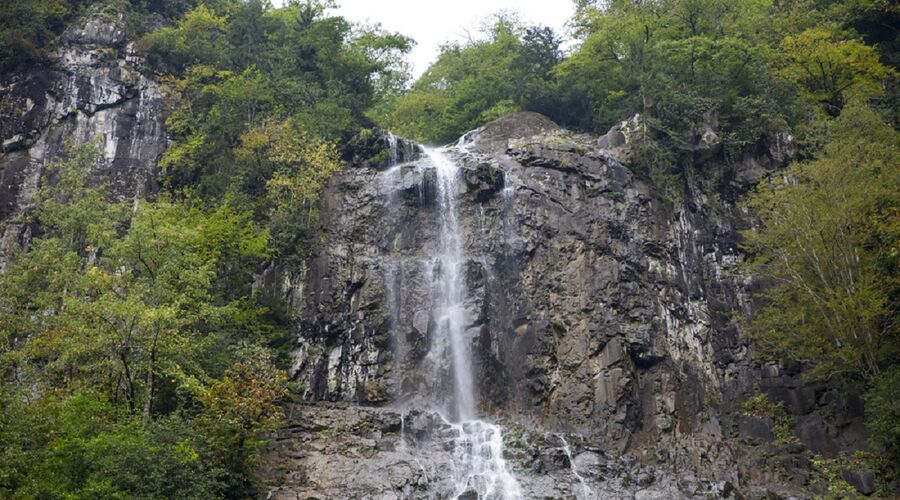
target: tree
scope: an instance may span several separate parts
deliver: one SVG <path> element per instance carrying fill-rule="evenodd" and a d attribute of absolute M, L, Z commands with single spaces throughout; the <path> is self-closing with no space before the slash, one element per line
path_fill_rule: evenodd
<path fill-rule="evenodd" d="M 17 0 L 1 0 L 0 5 L 0 70 L 9 71 L 21 64 L 46 60 L 48 56 L 47 47 L 57 34 L 61 32 L 73 15 L 88 1 L 42 0 L 21 1 Z"/>
<path fill-rule="evenodd" d="M 267 206 L 274 247 L 285 262 L 295 264 L 306 255 L 305 246 L 318 219 L 318 203 L 320 193 L 331 176 L 341 168 L 338 152 L 334 145 L 313 138 L 301 128 L 289 122 L 277 123 L 268 121 L 243 136 L 244 157 L 255 159 L 257 169 L 264 168 Z M 252 164 L 251 160 L 244 164 Z"/>
<path fill-rule="evenodd" d="M 176 27 L 165 27 L 144 37 L 142 41 L 144 48 L 157 58 L 164 58 L 166 63 L 172 65 L 180 71 L 191 65 L 202 64 L 217 66 L 223 63 L 228 53 L 227 24 L 226 18 L 217 14 L 206 5 L 202 3 L 179 19 Z"/>
<path fill-rule="evenodd" d="M 142 44 L 154 55 L 162 71 L 175 70 L 166 80 L 175 99 L 166 125 L 174 140 L 161 162 L 170 192 L 179 193 L 188 187 L 205 200 L 219 202 L 227 195 L 255 209 L 263 204 L 259 187 L 265 185 L 269 178 L 240 178 L 245 169 L 237 155 L 243 133 L 259 128 L 264 120 L 291 121 L 312 141 L 336 142 L 354 136 L 362 127 L 373 125 L 366 114 L 381 101 L 393 98 L 405 84 L 409 74 L 401 56 L 413 45 L 409 38 L 374 27 L 355 26 L 343 18 L 326 15 L 327 2 L 290 2 L 282 8 L 272 8 L 268 2 L 255 1 L 235 4 L 225 11 L 202 5 L 186 14 L 176 25 L 145 36 Z"/>
<path fill-rule="evenodd" d="M 392 129 L 420 140 L 439 143 L 452 141 L 463 133 L 499 116 L 524 109 L 551 112 L 554 104 L 551 69 L 560 59 L 560 41 L 551 28 L 537 26 L 524 27 L 513 16 L 500 14 L 491 20 L 479 37 L 463 44 L 449 44 L 443 47 L 437 60 L 415 84 L 410 92 L 398 99 L 388 124 Z"/>
<path fill-rule="evenodd" d="M 898 309 L 898 227 L 900 220 L 900 157 L 896 148 L 900 135 L 861 102 L 848 105 L 831 127 L 825 148 L 814 161 L 794 164 L 785 174 L 759 186 L 747 204 L 759 217 L 761 226 L 745 233 L 747 248 L 751 254 L 750 270 L 770 285 L 763 294 L 763 307 L 755 314 L 749 331 L 762 354 L 781 356 L 803 364 L 812 378 L 822 379 L 843 376 L 871 379 L 877 377 L 886 366 L 896 362 L 900 345 L 896 317 Z"/>
<path fill-rule="evenodd" d="M 5 405 L 0 421 L 0 456 L 16 462 L 0 465 L 0 491 L 4 496 L 67 497 L 215 498 L 237 491 L 239 496 L 252 495 L 252 464 L 260 445 L 259 436 L 278 421 L 274 401 L 283 397 L 285 374 L 274 362 L 282 360 L 277 348 L 283 340 L 285 325 L 257 304 L 250 285 L 255 269 L 271 255 L 268 232 L 255 223 L 251 213 L 237 210 L 227 202 L 210 209 L 191 199 L 174 201 L 163 195 L 155 201 L 140 200 L 129 213 L 122 204 L 104 200 L 103 185 L 89 175 L 97 150 L 89 147 L 72 150 L 67 161 L 47 167 L 48 175 L 35 197 L 34 224 L 40 229 L 29 250 L 18 253 L 0 280 L 0 399 Z M 212 413 L 240 415 L 242 419 L 212 426 Z"/>
<path fill-rule="evenodd" d="M 244 351 L 245 360 L 228 369 L 219 381 L 200 390 L 197 396 L 203 407 L 195 423 L 196 427 L 203 436 L 213 463 L 227 471 L 229 475 L 228 497 L 235 498 L 253 496 L 255 485 L 252 480 L 259 458 L 259 451 L 264 443 L 265 434 L 274 430 L 283 418 L 282 408 L 276 404 L 286 396 L 284 371 L 278 369 L 263 354 Z"/>
<path fill-rule="evenodd" d="M 798 34 L 785 37 L 780 46 L 787 57 L 783 73 L 789 80 L 797 84 L 806 98 L 821 104 L 830 115 L 835 116 L 840 112 L 849 97 L 864 97 L 881 93 L 888 78 L 896 77 L 897 73 L 892 69 L 882 64 L 875 49 L 856 40 L 837 39 L 827 30 L 819 28 L 810 28 Z"/>

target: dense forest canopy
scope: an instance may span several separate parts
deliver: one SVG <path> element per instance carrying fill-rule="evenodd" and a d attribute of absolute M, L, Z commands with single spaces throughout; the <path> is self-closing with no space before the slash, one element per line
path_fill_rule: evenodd
<path fill-rule="evenodd" d="M 634 116 L 642 131 L 628 166 L 674 200 L 694 185 L 725 187 L 742 155 L 788 129 L 795 139 L 795 164 L 740 197 L 760 223 L 746 234 L 747 272 L 767 284 L 747 328 L 761 356 L 801 365 L 810 379 L 857 383 L 866 389 L 868 426 L 888 478 L 900 465 L 900 406 L 895 390 L 900 381 L 900 198 L 898 84 L 900 6 L 889 0 L 579 0 L 571 23 L 573 44 L 548 27 L 524 24 L 508 13 L 492 18 L 479 38 L 446 44 L 431 67 L 413 83 L 404 56 L 415 42 L 405 36 L 333 16 L 326 1 L 289 1 L 277 8 L 264 0 L 0 0 L 0 72 L 53 63 L 52 42 L 72 20 L 91 10 L 125 18 L 137 46 L 165 86 L 170 105 L 166 126 L 172 140 L 160 163 L 162 192 L 133 205 L 109 201 L 88 174 L 97 154 L 95 146 L 73 147 L 39 190 L 31 216 L 40 232 L 0 276 L 0 496 L 18 498 L 241 498 L 255 495 L 254 468 L 263 437 L 281 418 L 278 403 L 292 396 L 286 373 L 292 319 L 279 299 L 259 295 L 250 284 L 262 265 L 273 260 L 299 269 L 315 235 L 318 196 L 331 174 L 343 167 L 338 148 L 363 130 L 378 125 L 426 143 L 446 143 L 494 118 L 516 111 L 537 111 L 574 130 L 599 134 Z M 702 127 L 714 127 L 722 146 L 713 157 L 699 158 L 689 145 Z"/>

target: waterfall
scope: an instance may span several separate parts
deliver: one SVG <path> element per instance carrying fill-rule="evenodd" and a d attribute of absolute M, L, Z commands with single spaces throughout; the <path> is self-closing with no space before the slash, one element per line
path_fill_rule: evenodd
<path fill-rule="evenodd" d="M 437 206 L 440 216 L 437 263 L 438 268 L 436 316 L 437 332 L 428 356 L 437 366 L 449 364 L 452 381 L 452 392 L 448 410 L 452 418 L 452 423 L 455 466 L 453 498 L 470 497 L 474 494 L 480 499 L 521 499 L 520 487 L 508 468 L 503 455 L 502 428 L 496 425 L 476 419 L 475 388 L 472 371 L 471 341 L 466 332 L 468 321 L 465 305 L 465 291 L 464 268 L 466 259 L 457 203 L 459 168 L 444 149 L 426 149 L 426 154 L 436 171 L 437 187 Z"/>
<path fill-rule="evenodd" d="M 399 162 L 398 140 L 397 136 L 390 132 L 387 132 L 387 140 L 390 152 L 390 165 L 395 165 Z"/>
<path fill-rule="evenodd" d="M 569 462 L 572 473 L 581 486 L 582 494 L 581 498 L 586 498 L 584 499 L 592 498 L 592 492 L 583 476 L 577 471 L 576 464 L 571 451 L 571 447 L 563 435 L 558 436 L 562 443 L 562 448 Z M 575 497 L 578 497 L 577 493 Z"/>
<path fill-rule="evenodd" d="M 452 405 L 449 409 L 457 421 L 471 420 L 475 417 L 474 386 L 472 379 L 471 354 L 465 332 L 467 321 L 464 303 L 464 281 L 463 276 L 465 261 L 462 250 L 463 246 L 461 230 L 458 218 L 457 202 L 458 170 L 454 162 L 441 150 L 429 149 L 425 151 L 436 170 L 438 203 L 440 222 L 439 231 L 438 278 L 437 283 L 438 291 L 436 321 L 441 342 L 434 342 L 432 347 L 445 352 L 433 352 L 431 356 L 446 360 L 449 353 L 453 384 Z"/>
<path fill-rule="evenodd" d="M 380 191 L 384 193 L 390 213 L 400 215 L 398 188 L 404 185 L 405 172 L 416 172 L 423 177 L 419 199 L 426 200 L 426 172 L 433 172 L 433 205 L 437 219 L 433 250 L 417 260 L 428 269 L 430 296 L 408 301 L 403 256 L 386 256 L 383 262 L 385 295 L 388 317 L 394 331 L 395 357 L 401 365 L 406 358 L 408 348 L 400 324 L 410 319 L 401 312 L 404 303 L 430 304 L 430 321 L 434 328 L 429 330 L 429 347 L 422 366 L 424 383 L 419 389 L 420 394 L 398 394 L 402 398 L 400 449 L 409 450 L 405 430 L 405 412 L 407 404 L 421 404 L 427 409 L 436 410 L 446 425 L 444 431 L 433 437 L 444 442 L 453 459 L 453 477 L 440 479 L 435 485 L 439 498 L 477 498 L 481 500 L 510 500 L 522 498 L 521 488 L 503 456 L 503 430 L 500 426 L 477 418 L 476 387 L 473 376 L 471 338 L 467 331 L 470 321 L 465 304 L 466 294 L 465 272 L 467 257 L 458 199 L 460 180 L 459 167 L 447 149 L 424 148 L 424 157 L 414 163 L 397 163 L 411 159 L 414 148 L 388 132 L 386 142 L 390 149 L 390 164 L 380 177 Z"/>

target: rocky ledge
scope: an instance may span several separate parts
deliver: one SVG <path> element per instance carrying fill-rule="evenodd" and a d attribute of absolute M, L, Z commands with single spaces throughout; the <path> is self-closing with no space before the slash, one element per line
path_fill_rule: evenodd
<path fill-rule="evenodd" d="M 121 200 L 153 192 L 156 188 L 156 164 L 167 146 L 163 97 L 160 86 L 135 48 L 128 40 L 124 15 L 106 13 L 97 8 L 70 26 L 57 40 L 53 49 L 54 63 L 38 65 L 0 76 L 0 271 L 4 268 L 6 255 L 13 250 L 27 245 L 32 229 L 26 219 L 47 163 L 64 156 L 68 145 L 94 144 L 100 155 L 94 173 L 108 184 L 110 197 Z"/>
<path fill-rule="evenodd" d="M 454 488 L 454 428 L 437 414 L 419 411 L 404 413 L 391 409 L 321 403 L 286 406 L 287 419 L 265 454 L 268 497 L 273 500 L 294 500 L 316 498 L 400 499 L 413 498 L 447 498 L 458 492 Z M 735 492 L 731 483 L 702 481 L 690 474 L 669 474 L 622 457 L 616 459 L 580 436 L 568 434 L 550 434 L 503 420 L 505 459 L 519 483 L 524 498 L 686 499 L 731 498 Z M 460 499 L 476 498 L 463 491 Z"/>

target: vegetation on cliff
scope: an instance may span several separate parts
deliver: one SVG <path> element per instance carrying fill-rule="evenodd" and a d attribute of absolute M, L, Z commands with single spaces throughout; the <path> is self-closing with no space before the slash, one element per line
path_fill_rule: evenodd
<path fill-rule="evenodd" d="M 891 64 L 896 41 L 889 40 L 878 46 L 866 45 L 866 39 L 885 40 L 891 29 L 862 19 L 880 19 L 884 24 L 898 16 L 897 8 L 880 2 L 770 1 L 734 2 L 715 0 L 668 0 L 648 2 L 581 2 L 573 24 L 577 47 L 567 55 L 561 53 L 559 36 L 544 26 L 525 26 L 508 16 L 499 18 L 474 41 L 445 45 L 438 59 L 397 103 L 386 121 L 394 129 L 423 141 L 444 143 L 500 114 L 520 110 L 541 112 L 567 128 L 601 133 L 638 112 L 650 133 L 640 146 L 639 169 L 660 168 L 660 163 L 669 163 L 670 173 L 682 178 L 694 165 L 691 154 L 682 154 L 705 124 L 714 128 L 723 146 L 713 162 L 727 167 L 779 126 L 790 125 L 802 146 L 815 150 L 822 122 L 838 114 L 850 95 L 866 95 L 887 112 L 896 114 L 896 73 Z"/>
<path fill-rule="evenodd" d="M 900 464 L 898 433 L 895 425 L 900 399 L 886 397 L 885 388 L 896 382 L 900 351 L 900 332 L 896 318 L 900 305 L 898 232 L 900 228 L 900 137 L 897 133 L 897 21 L 900 9 L 888 2 L 806 0 L 784 1 L 669 0 L 642 2 L 612 0 L 605 2 L 580 1 L 573 25 L 578 45 L 568 55 L 562 52 L 559 37 L 546 27 L 525 26 L 508 16 L 498 17 L 476 40 L 444 46 L 436 63 L 399 99 L 386 120 L 392 128 L 424 141 L 445 142 L 499 114 L 521 110 L 542 112 L 568 128 L 600 133 L 638 113 L 643 137 L 632 142 L 631 167 L 674 198 L 699 184 L 727 191 L 746 154 L 777 141 L 778 130 L 791 130 L 797 163 L 760 184 L 746 199 L 746 204 L 759 219 L 759 227 L 745 233 L 750 260 L 746 270 L 766 284 L 748 330 L 761 357 L 784 360 L 803 368 L 809 379 L 831 383 L 851 382 L 869 387 L 867 415 L 872 441 L 886 452 L 892 464 Z M 701 143 L 711 131 L 715 148 Z"/>
<path fill-rule="evenodd" d="M 91 8 L 126 17 L 141 36 L 136 41 L 168 90 L 170 145 L 160 163 L 162 192 L 133 203 L 112 202 L 88 174 L 97 154 L 91 147 L 73 148 L 66 159 L 49 168 L 32 213 L 36 236 L 0 276 L 0 496 L 23 498 L 235 498 L 255 495 L 253 469 L 262 438 L 280 418 L 278 402 L 289 396 L 285 370 L 292 322 L 277 299 L 260 295 L 250 284 L 263 263 L 276 259 L 292 268 L 300 267 L 316 230 L 318 196 L 331 174 L 340 168 L 339 145 L 375 123 L 426 142 L 447 142 L 495 117 L 521 110 L 541 112 L 567 128 L 598 133 L 637 114 L 644 133 L 628 166 L 669 193 L 683 192 L 698 183 L 727 187 L 744 157 L 786 129 L 794 133 L 797 162 L 747 193 L 746 202 L 760 225 L 745 234 L 749 271 L 766 285 L 747 328 L 760 355 L 798 364 L 811 379 L 863 383 L 871 438 L 895 468 L 900 461 L 900 399 L 894 396 L 900 379 L 900 333 L 896 319 L 900 300 L 900 169 L 897 96 L 898 8 L 893 2 L 853 0 L 728 0 L 580 1 L 572 24 L 577 45 L 567 51 L 560 35 L 543 26 L 526 26 L 507 14 L 492 20 L 479 39 L 444 46 L 437 61 L 410 87 L 404 55 L 413 43 L 406 37 L 329 15 L 326 1 L 290 1 L 277 9 L 265 0 L 0 0 L 0 71 L 52 63 L 49 46 L 73 18 Z M 711 130 L 720 146 L 700 153 L 696 142 Z"/>
<path fill-rule="evenodd" d="M 263 1 L 158 2 L 150 1 L 58 2 L 42 0 L 1 4 L 0 65 L 6 69 L 31 64 L 52 64 L 50 41 L 78 14 L 125 16 L 134 35 L 153 23 L 141 22 L 162 14 L 172 21 L 136 40 L 168 89 L 170 110 L 167 126 L 172 141 L 160 164 L 162 191 L 145 200 L 112 201 L 90 171 L 98 156 L 94 146 L 71 148 L 66 159 L 48 167 L 28 222 L 39 231 L 0 277 L 0 498 L 244 498 L 256 496 L 255 468 L 263 436 L 281 420 L 280 401 L 287 397 L 291 319 L 277 298 L 262 295 L 253 289 L 254 274 L 275 257 L 290 269 L 300 264 L 316 225 L 318 193 L 341 162 L 336 146 L 372 123 L 365 113 L 406 79 L 401 54 L 411 46 L 409 39 L 327 15 L 324 2 L 290 2 L 278 9 Z"/>

